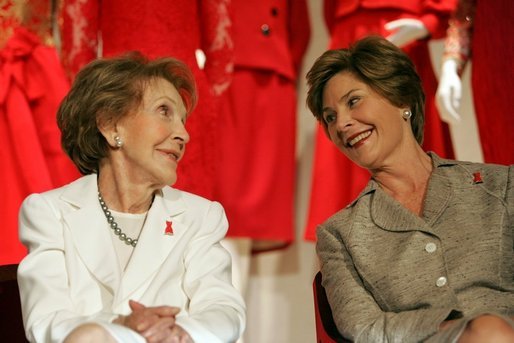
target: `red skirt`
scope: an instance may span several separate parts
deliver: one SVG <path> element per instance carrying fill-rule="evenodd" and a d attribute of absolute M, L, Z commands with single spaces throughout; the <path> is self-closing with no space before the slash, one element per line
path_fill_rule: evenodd
<path fill-rule="evenodd" d="M 218 132 L 220 146 L 219 155 L 219 166 L 216 181 L 215 199 L 222 203 L 226 211 L 230 226 L 228 233 L 228 237 L 244 237 L 260 240 L 274 241 L 280 244 L 291 242 L 294 238 L 293 210 L 294 206 L 295 172 L 296 100 L 296 86 L 294 82 L 271 71 L 244 69 L 236 69 L 231 86 L 222 110 Z"/>

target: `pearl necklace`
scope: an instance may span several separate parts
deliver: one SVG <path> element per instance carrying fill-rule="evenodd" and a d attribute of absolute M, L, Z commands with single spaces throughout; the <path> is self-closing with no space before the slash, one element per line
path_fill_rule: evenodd
<path fill-rule="evenodd" d="M 124 233 L 123 233 L 121 229 L 115 221 L 114 218 L 108 208 L 100 193 L 98 193 L 98 196 L 99 202 L 108 222 L 115 235 L 117 235 L 118 236 L 120 240 L 124 241 L 127 245 L 131 245 L 132 247 L 136 247 L 138 240 L 139 239 L 134 239 L 129 237 Z"/>

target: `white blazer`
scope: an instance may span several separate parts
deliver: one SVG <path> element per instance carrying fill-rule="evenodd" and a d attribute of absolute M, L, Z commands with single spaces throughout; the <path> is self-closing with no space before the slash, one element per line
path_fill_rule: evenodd
<path fill-rule="evenodd" d="M 164 186 L 161 195 L 156 195 L 132 256 L 124 273 L 120 269 L 112 241 L 113 234 L 99 205 L 96 174 L 91 174 L 63 187 L 40 194 L 31 194 L 22 204 L 19 220 L 20 239 L 30 252 L 19 264 L 18 277 L 24 324 L 27 337 L 31 342 L 60 342 L 76 326 L 87 321 L 110 322 L 120 314 L 130 314 L 128 300 L 133 299 L 147 306 L 169 305 L 182 308 L 176 320 L 191 336 L 196 343 L 233 342 L 243 333 L 245 323 L 245 306 L 242 297 L 231 284 L 231 259 L 229 253 L 219 244 L 229 226 L 221 205 L 192 194 Z M 172 221 L 173 235 L 165 235 L 166 221 Z"/>

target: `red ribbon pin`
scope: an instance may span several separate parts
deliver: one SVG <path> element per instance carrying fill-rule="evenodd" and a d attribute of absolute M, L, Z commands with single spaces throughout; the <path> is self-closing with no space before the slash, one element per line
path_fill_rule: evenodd
<path fill-rule="evenodd" d="M 480 172 L 476 172 L 474 173 L 473 174 L 473 182 L 474 184 L 483 183 L 482 176 L 481 178 L 481 174 Z"/>
<path fill-rule="evenodd" d="M 172 222 L 167 220 L 166 222 L 166 226 L 164 234 L 167 235 L 172 235 L 174 234 L 172 226 Z"/>

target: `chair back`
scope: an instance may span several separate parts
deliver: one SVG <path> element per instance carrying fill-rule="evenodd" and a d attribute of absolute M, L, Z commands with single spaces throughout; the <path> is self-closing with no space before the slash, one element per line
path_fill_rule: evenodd
<path fill-rule="evenodd" d="M 316 330 L 317 343 L 351 343 L 351 341 L 345 339 L 339 332 L 333 319 L 332 312 L 326 294 L 325 290 L 321 283 L 322 279 L 322 275 L 320 271 L 318 271 L 313 282 L 313 288 L 315 308 Z"/>
<path fill-rule="evenodd" d="M 0 342 L 10 342 L 19 343 L 28 342 L 25 336 L 22 317 L 19 291 L 17 281 L 17 264 L 13 264 L 9 265 L 1 265 L 0 268 Z"/>

